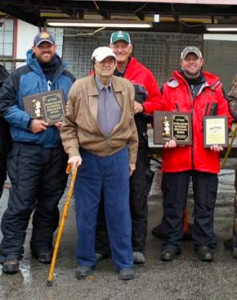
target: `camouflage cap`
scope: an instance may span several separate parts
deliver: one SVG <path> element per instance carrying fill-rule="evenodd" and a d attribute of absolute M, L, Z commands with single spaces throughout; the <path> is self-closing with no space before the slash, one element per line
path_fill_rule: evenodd
<path fill-rule="evenodd" d="M 181 59 L 185 59 L 188 54 L 190 53 L 194 53 L 198 58 L 202 58 L 202 54 L 201 52 L 197 47 L 193 46 L 187 46 L 181 53 Z"/>

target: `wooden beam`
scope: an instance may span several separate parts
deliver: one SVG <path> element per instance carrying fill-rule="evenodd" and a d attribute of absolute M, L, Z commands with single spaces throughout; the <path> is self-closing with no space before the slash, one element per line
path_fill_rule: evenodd
<path fill-rule="evenodd" d="M 140 0 L 99 0 L 102 2 L 135 2 L 140 3 L 138 2 L 145 3 L 143 2 L 150 3 L 164 3 L 189 4 L 199 4 L 218 5 L 237 5 L 237 0 L 146 0 L 148 1 Z M 84 1 L 86 0 L 81 0 Z"/>

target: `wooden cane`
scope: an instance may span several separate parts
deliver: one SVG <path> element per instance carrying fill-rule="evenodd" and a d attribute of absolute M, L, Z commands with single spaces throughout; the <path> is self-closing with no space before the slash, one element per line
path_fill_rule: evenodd
<path fill-rule="evenodd" d="M 233 132 L 232 133 L 231 141 L 230 142 L 228 148 L 224 157 L 221 163 L 220 169 L 223 169 L 226 161 L 230 153 L 232 146 L 232 145 L 234 141 L 234 139 L 236 135 L 237 129 L 237 124 Z"/>
<path fill-rule="evenodd" d="M 64 227 L 68 212 L 69 208 L 69 205 L 71 200 L 74 187 L 75 179 L 76 179 L 77 171 L 78 168 L 76 168 L 73 173 L 67 195 L 67 198 L 64 207 L 62 216 L 60 221 L 60 225 L 58 230 L 57 237 L 55 242 L 53 254 L 51 264 L 49 270 L 48 278 L 47 282 L 47 286 L 52 286 L 53 276 L 57 255 L 61 239 Z M 71 166 L 69 163 L 66 170 L 67 175 L 68 174 L 71 172 Z"/>

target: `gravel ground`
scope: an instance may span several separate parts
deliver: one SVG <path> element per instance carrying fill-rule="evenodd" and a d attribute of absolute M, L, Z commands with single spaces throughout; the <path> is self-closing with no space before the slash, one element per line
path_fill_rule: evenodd
<path fill-rule="evenodd" d="M 48 266 L 40 264 L 37 260 L 32 258 L 29 249 L 29 241 L 32 227 L 30 223 L 27 233 L 25 244 L 25 255 L 21 263 L 21 270 L 18 274 L 12 275 L 2 274 L 0 269 L 0 299 L 35 300 L 42 299 L 55 300 L 73 299 L 124 300 L 167 300 L 196 299 L 200 300 L 219 299 L 237 299 L 236 278 L 237 260 L 233 259 L 231 252 L 224 249 L 223 240 L 231 236 L 233 215 L 234 179 L 234 170 L 223 170 L 220 175 L 220 180 L 217 204 L 215 212 L 215 227 L 219 242 L 214 261 L 210 263 L 203 263 L 198 260 L 193 250 L 193 245 L 191 241 L 182 242 L 182 254 L 172 262 L 162 262 L 159 258 L 161 241 L 151 235 L 151 229 L 159 223 L 162 215 L 162 198 L 160 192 L 160 173 L 157 171 L 149 198 L 149 225 L 147 238 L 146 261 L 144 266 L 135 266 L 136 275 L 135 279 L 127 282 L 121 282 L 114 270 L 111 260 L 107 259 L 100 262 L 92 276 L 84 280 L 76 280 L 75 275 L 75 250 L 76 238 L 74 208 L 74 201 L 72 200 L 65 228 L 55 269 L 53 286 L 47 287 Z M 7 203 L 9 183 L 7 183 L 0 204 L 0 215 L 5 210 Z M 188 203 L 190 223 L 192 220 L 192 207 L 193 209 L 191 186 Z M 66 193 L 61 202 L 62 207 L 66 197 Z M 156 170 L 156 165 L 152 167 Z"/>

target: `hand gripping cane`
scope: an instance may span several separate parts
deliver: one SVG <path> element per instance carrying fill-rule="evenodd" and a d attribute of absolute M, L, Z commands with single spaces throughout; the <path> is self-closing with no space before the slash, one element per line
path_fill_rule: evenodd
<path fill-rule="evenodd" d="M 52 286 L 53 274 L 54 269 L 58 251 L 62 235 L 64 227 L 68 212 L 69 206 L 71 200 L 74 187 L 75 179 L 76 179 L 77 171 L 78 168 L 76 168 L 73 173 L 67 195 L 67 198 L 64 207 L 62 216 L 60 221 L 60 225 L 58 230 L 57 237 L 55 242 L 53 254 L 51 263 L 48 276 L 47 285 L 48 286 Z M 67 166 L 66 173 L 69 174 L 71 170 L 71 166 L 70 164 Z"/>

